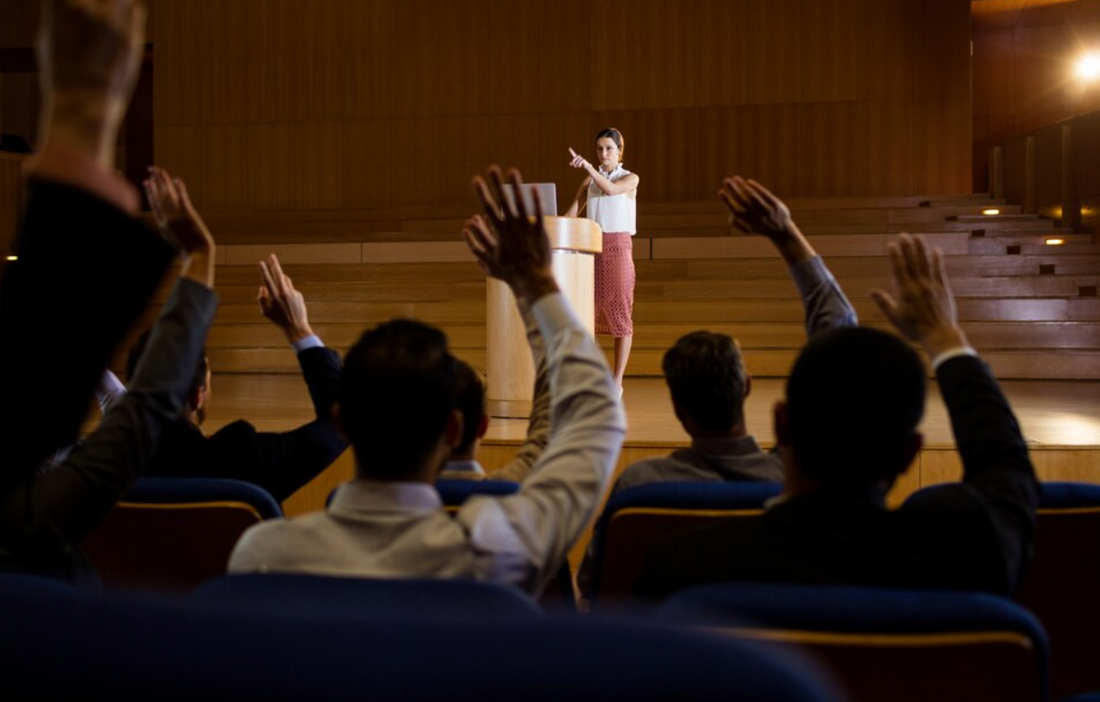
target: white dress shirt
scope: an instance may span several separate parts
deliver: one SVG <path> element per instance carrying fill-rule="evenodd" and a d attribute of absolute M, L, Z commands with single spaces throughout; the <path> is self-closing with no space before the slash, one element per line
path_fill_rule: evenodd
<path fill-rule="evenodd" d="M 341 486 L 328 510 L 291 519 L 274 520 L 249 528 L 236 546 L 228 564 L 230 572 L 294 572 L 327 575 L 389 578 L 418 577 L 466 578 L 518 586 L 536 594 L 550 580 L 600 503 L 612 475 L 625 431 L 625 420 L 606 361 L 598 345 L 580 323 L 560 293 L 542 297 L 532 308 L 545 342 L 552 395 L 552 427 L 548 445 L 518 493 L 507 497 L 481 496 L 470 498 L 453 517 L 445 513 L 435 487 L 425 483 L 356 481 Z"/>

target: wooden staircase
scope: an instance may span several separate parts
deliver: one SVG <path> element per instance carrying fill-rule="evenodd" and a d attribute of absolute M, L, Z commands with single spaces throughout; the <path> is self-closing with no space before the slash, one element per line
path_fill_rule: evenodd
<path fill-rule="evenodd" d="M 843 286 L 865 324 L 887 328 L 869 295 L 873 289 L 890 285 L 885 245 L 899 231 L 919 232 L 944 250 L 961 317 L 971 340 L 1003 379 L 1100 380 L 1100 247 L 1091 238 L 982 195 L 953 197 L 804 199 L 790 202 L 794 216 Z M 328 344 L 344 351 L 367 326 L 397 316 L 411 316 L 444 328 L 456 353 L 482 369 L 485 362 L 485 292 L 483 276 L 460 241 L 459 232 L 467 212 L 394 210 L 365 212 L 329 211 L 207 217 L 221 245 L 218 287 L 222 305 L 208 342 L 215 373 L 298 373 L 297 362 L 280 334 L 260 316 L 255 301 L 258 279 L 254 262 L 275 250 L 309 303 L 312 323 Z M 635 250 L 637 277 L 634 350 L 627 373 L 633 376 L 659 376 L 661 355 L 678 336 L 700 327 L 725 332 L 740 340 L 751 373 L 761 377 L 785 377 L 804 339 L 801 307 L 788 273 L 769 243 L 760 237 L 729 234 L 727 219 L 717 202 L 641 204 Z M 995 217 L 981 214 L 989 206 L 1001 210 Z M 600 339 L 609 352 L 610 339 Z"/>

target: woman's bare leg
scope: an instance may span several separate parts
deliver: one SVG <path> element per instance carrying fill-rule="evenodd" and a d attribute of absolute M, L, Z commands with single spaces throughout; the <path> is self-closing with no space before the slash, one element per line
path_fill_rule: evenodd
<path fill-rule="evenodd" d="M 632 336 L 614 337 L 614 377 L 615 381 L 620 388 L 622 387 L 628 360 L 632 345 Z"/>

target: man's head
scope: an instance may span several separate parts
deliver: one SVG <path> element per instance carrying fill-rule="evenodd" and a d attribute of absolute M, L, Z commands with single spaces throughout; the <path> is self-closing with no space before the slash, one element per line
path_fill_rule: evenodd
<path fill-rule="evenodd" d="M 341 378 L 339 420 L 355 451 L 359 477 L 380 480 L 430 480 L 462 435 L 462 418 L 456 410 L 458 391 L 458 362 L 448 351 L 446 336 L 439 330 L 416 321 L 399 319 L 391 321 L 366 332 L 347 353 Z"/>
<path fill-rule="evenodd" d="M 750 379 L 746 372 L 738 346 L 730 336 L 704 331 L 698 331 L 683 336 L 664 355 L 662 369 L 670 391 L 676 414 L 690 435 L 709 438 L 736 435 L 744 432 L 744 401 L 750 390 Z"/>
<path fill-rule="evenodd" d="M 926 385 L 925 367 L 916 353 L 898 337 L 874 329 L 859 327 L 838 329 L 811 340 L 799 355 L 787 384 L 787 401 L 776 406 L 776 436 L 784 450 L 792 453 L 797 472 L 816 486 L 858 488 L 877 486 L 887 487 L 906 469 L 920 448 L 922 437 L 916 430 L 923 414 Z"/>
<path fill-rule="evenodd" d="M 205 420 L 211 393 L 211 369 L 205 347 L 199 362 L 196 367 L 190 388 L 188 392 L 183 416 L 197 425 L 201 425 Z M 126 367 L 126 375 L 128 382 L 132 383 L 139 364 L 143 357 L 151 335 L 152 330 L 147 330 L 139 337 L 131 348 L 127 358 Z"/>
<path fill-rule="evenodd" d="M 484 379 L 474 368 L 464 361 L 456 358 L 456 367 L 458 380 L 457 403 L 463 419 L 463 431 L 458 444 L 452 451 L 452 460 L 472 460 L 475 456 L 478 442 L 484 435 L 488 427 L 488 417 L 486 409 L 486 392 Z"/>

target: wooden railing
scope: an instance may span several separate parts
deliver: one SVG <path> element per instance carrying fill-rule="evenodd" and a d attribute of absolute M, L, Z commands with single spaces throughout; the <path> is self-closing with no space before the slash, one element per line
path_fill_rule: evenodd
<path fill-rule="evenodd" d="M 991 149 L 990 158 L 990 185 L 993 196 L 1022 205 L 1023 213 L 1039 213 L 1060 221 L 1062 225 L 1083 233 L 1100 234 L 1100 154 L 1100 112 L 1094 112 L 1048 126 Z"/>

